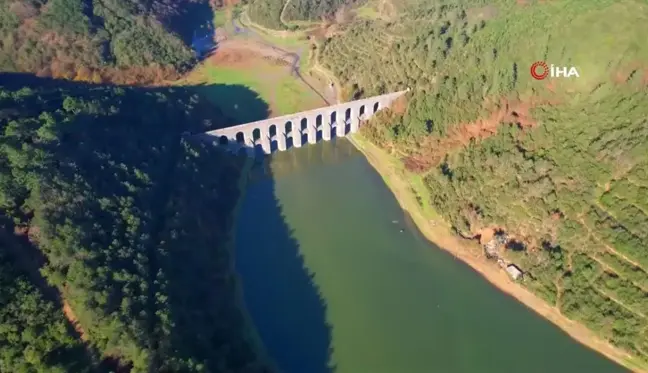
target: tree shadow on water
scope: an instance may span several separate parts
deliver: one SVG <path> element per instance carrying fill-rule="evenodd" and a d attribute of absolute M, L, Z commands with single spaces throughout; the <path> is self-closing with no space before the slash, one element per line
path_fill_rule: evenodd
<path fill-rule="evenodd" d="M 306 267 L 299 243 L 285 219 L 281 204 L 276 195 L 274 177 L 270 175 L 253 183 L 249 186 L 241 205 L 236 236 L 236 267 L 241 279 L 246 307 L 269 354 L 281 370 L 287 373 L 326 373 L 335 371 L 335 366 L 331 366 L 331 327 L 326 320 L 326 304 L 314 280 L 313 275 Z"/>

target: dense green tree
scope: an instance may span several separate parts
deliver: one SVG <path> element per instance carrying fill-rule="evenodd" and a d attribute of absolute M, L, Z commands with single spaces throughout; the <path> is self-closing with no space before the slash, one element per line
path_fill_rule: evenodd
<path fill-rule="evenodd" d="M 45 372 L 89 372 L 91 368 L 90 354 L 73 334 L 70 325 L 64 317 L 61 309 L 57 309 L 54 302 L 46 299 L 42 293 L 19 267 L 19 263 L 9 249 L 9 245 L 15 245 L 17 241 L 11 238 L 13 233 L 6 230 L 12 226 L 9 222 L 3 221 L 3 230 L 0 234 L 0 371 L 20 373 Z"/>
<path fill-rule="evenodd" d="M 285 6 L 284 16 L 287 21 L 295 20 L 318 21 L 324 18 L 332 18 L 338 10 L 339 10 L 343 7 L 350 7 L 355 6 L 360 3 L 364 3 L 366 0 L 325 0 L 321 1 L 303 0 L 292 0 Z"/>
<path fill-rule="evenodd" d="M 190 7 L 194 2 L 169 3 L 163 0 L 150 1 L 122 0 L 83 1 L 79 0 L 20 0 L 16 1 L 0 0 L 0 71 L 33 72 L 42 75 L 89 81 L 93 77 L 84 71 L 102 69 L 108 67 L 130 68 L 134 67 L 147 68 L 153 65 L 183 70 L 195 61 L 194 53 L 188 44 L 191 40 L 183 40 L 174 30 L 180 22 L 176 19 L 185 17 L 184 22 L 195 22 L 185 9 Z M 210 9 L 205 0 L 203 8 Z"/>
<path fill-rule="evenodd" d="M 2 209 L 20 226 L 28 227 L 35 234 L 34 241 L 48 260 L 42 271 L 49 283 L 57 288 L 73 310 L 88 342 L 102 354 L 132 367 L 132 372 L 177 372 L 270 371 L 248 341 L 244 322 L 236 303 L 236 289 L 228 245 L 232 211 L 238 198 L 239 160 L 222 153 L 210 144 L 188 138 L 182 133 L 224 124 L 227 120 L 219 111 L 185 88 L 146 89 L 65 84 L 40 80 L 28 88 L 6 87 L 0 91 L 0 111 L 4 117 L 0 135 L 1 185 Z"/>
<path fill-rule="evenodd" d="M 252 0 L 249 6 L 248 11 L 251 20 L 265 27 L 272 29 L 285 29 L 286 25 L 281 20 L 281 14 L 284 8 L 284 0 Z"/>

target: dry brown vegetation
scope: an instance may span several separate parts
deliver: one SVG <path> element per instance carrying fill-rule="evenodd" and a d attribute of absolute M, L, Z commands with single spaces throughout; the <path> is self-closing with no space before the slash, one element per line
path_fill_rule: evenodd
<path fill-rule="evenodd" d="M 64 298 L 63 303 L 63 312 L 65 316 L 74 328 L 77 333 L 78 333 L 81 340 L 86 341 L 88 340 L 87 336 L 85 333 L 72 309 L 67 301 Z"/>
<path fill-rule="evenodd" d="M 465 147 L 472 142 L 485 139 L 497 133 L 498 128 L 502 125 L 516 125 L 522 129 L 532 128 L 537 124 L 530 115 L 531 108 L 540 104 L 540 102 L 526 101 L 513 101 L 502 99 L 496 104 L 486 101 L 484 105 L 491 108 L 488 116 L 466 123 L 460 123 L 452 125 L 445 136 L 427 136 L 418 141 L 418 145 L 412 153 L 404 157 L 403 161 L 407 169 L 414 172 L 425 172 L 439 164 L 447 154 Z"/>
<path fill-rule="evenodd" d="M 33 0 L 0 0 L 0 11 L 7 13 L 0 20 L 0 71 L 31 72 L 40 77 L 50 77 L 69 80 L 97 83 L 158 85 L 176 77 L 193 60 L 193 52 L 174 34 L 168 32 L 162 22 L 180 15 L 183 11 L 179 5 L 160 0 L 142 3 L 135 0 L 129 5 L 98 1 L 87 3 L 80 0 L 49 0 L 41 2 Z"/>

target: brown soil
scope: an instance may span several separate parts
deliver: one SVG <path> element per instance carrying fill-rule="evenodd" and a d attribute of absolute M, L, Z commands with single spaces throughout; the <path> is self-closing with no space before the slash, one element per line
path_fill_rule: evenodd
<path fill-rule="evenodd" d="M 262 59 L 274 65 L 281 66 L 290 66 L 289 62 L 271 49 L 255 43 L 238 41 L 226 41 L 209 59 L 209 63 L 221 66 L 229 66 L 239 68 L 250 68 L 258 66 L 258 60 Z"/>
<path fill-rule="evenodd" d="M 328 36 L 328 29 L 329 27 L 324 23 L 321 24 L 321 25 L 307 32 L 307 36 L 312 40 L 321 41 L 325 40 Z"/>
<path fill-rule="evenodd" d="M 534 101 L 512 101 L 501 99 L 499 103 L 495 105 L 486 103 L 485 106 L 493 107 L 488 117 L 478 119 L 472 122 L 451 126 L 447 135 L 442 138 L 431 136 L 427 138 L 421 143 L 418 151 L 404 159 L 405 164 L 408 170 L 418 172 L 425 171 L 438 164 L 448 152 L 466 146 L 473 140 L 481 140 L 496 134 L 499 126 L 504 123 L 513 123 L 523 129 L 535 127 L 537 124 L 530 115 L 530 109 L 541 104 L 540 100 Z"/>
<path fill-rule="evenodd" d="M 252 66 L 254 63 L 251 61 L 262 56 L 251 51 L 243 49 L 220 48 L 207 60 L 212 64 L 222 66 L 230 66 L 243 68 Z"/>
<path fill-rule="evenodd" d="M 40 230 L 35 226 L 14 226 L 14 233 L 21 239 L 27 238 L 29 244 L 21 247 L 15 252 L 18 256 L 21 267 L 26 270 L 34 284 L 42 291 L 46 298 L 53 301 L 58 304 L 62 304 L 62 310 L 69 323 L 73 326 L 81 340 L 86 341 L 87 338 L 68 302 L 64 297 L 64 292 L 60 292 L 58 288 L 48 285 L 40 273 L 39 269 L 43 266 L 45 260 L 41 253 L 36 248 L 40 239 Z M 8 245 L 8 249 L 14 249 L 14 245 Z"/>
<path fill-rule="evenodd" d="M 405 95 L 398 97 L 395 101 L 394 100 L 390 106 L 390 110 L 395 114 L 400 115 L 404 114 L 406 111 L 408 106 L 408 102 L 407 97 Z"/>
<path fill-rule="evenodd" d="M 478 231 L 477 235 L 479 236 L 479 243 L 483 245 L 490 241 L 494 237 L 496 229 L 496 228 L 489 227 L 487 228 L 482 228 L 482 229 Z"/>
<path fill-rule="evenodd" d="M 104 351 L 100 365 L 103 370 L 119 373 L 129 373 L 132 369 L 131 362 L 123 362 L 118 354 L 110 351 Z M 63 313 L 78 334 L 80 339 L 84 342 L 88 342 L 89 338 L 80 324 L 75 314 L 65 298 L 63 301 Z"/>
<path fill-rule="evenodd" d="M 63 311 L 65 316 L 72 325 L 83 341 L 87 341 L 88 338 L 83 329 L 79 323 L 77 318 L 75 314 L 71 308 L 68 302 L 64 298 L 63 303 Z"/>

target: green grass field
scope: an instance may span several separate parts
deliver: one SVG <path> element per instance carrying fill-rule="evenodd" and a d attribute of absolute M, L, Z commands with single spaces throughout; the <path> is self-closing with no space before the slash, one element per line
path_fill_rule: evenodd
<path fill-rule="evenodd" d="M 213 21 L 214 27 L 222 27 L 226 26 L 228 19 L 227 13 L 225 9 L 221 9 L 214 11 L 214 16 Z"/>
<path fill-rule="evenodd" d="M 268 116 L 278 116 L 322 106 L 324 102 L 313 92 L 297 79 L 289 75 L 287 67 L 270 64 L 264 60 L 259 59 L 254 61 L 253 65 L 247 64 L 241 67 L 229 66 L 217 66 L 207 62 L 188 77 L 187 82 L 193 84 L 206 84 L 201 89 L 202 93 L 219 104 L 227 115 L 236 117 L 240 121 L 244 122 L 262 119 Z M 224 94 L 222 87 L 229 85 L 237 85 L 245 87 L 257 94 L 253 96 L 243 91 L 240 97 L 234 97 L 230 94 Z M 270 113 L 268 113 L 265 105 L 269 108 Z"/>

